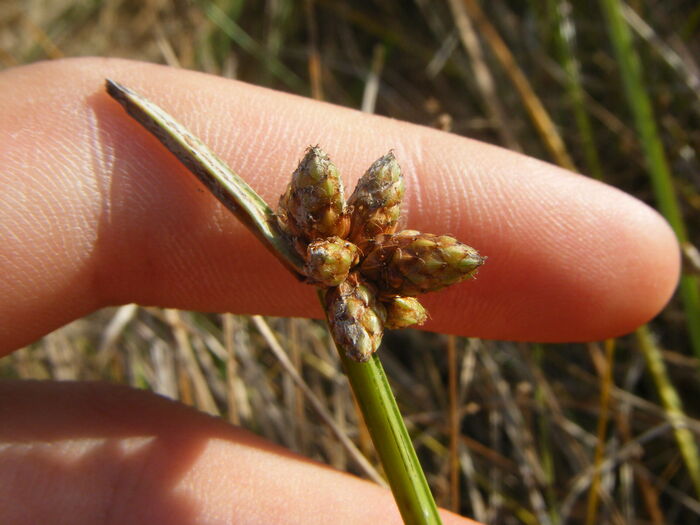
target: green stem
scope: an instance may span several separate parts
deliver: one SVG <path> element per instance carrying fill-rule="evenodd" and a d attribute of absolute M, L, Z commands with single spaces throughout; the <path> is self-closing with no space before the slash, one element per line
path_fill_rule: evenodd
<path fill-rule="evenodd" d="M 377 353 L 367 362 L 359 363 L 349 358 L 336 346 L 342 363 L 381 462 L 405 524 L 442 524 L 441 519 L 398 407 Z M 323 306 L 323 291 L 319 289 L 319 297 Z"/>
<path fill-rule="evenodd" d="M 649 97 L 644 87 L 641 62 L 633 44 L 631 32 L 623 17 L 619 0 L 601 0 L 601 4 L 606 20 L 620 69 L 628 102 L 632 111 L 648 167 L 653 189 L 660 209 L 670 224 L 680 242 L 684 244 L 688 239 L 679 204 L 674 190 L 672 178 L 657 127 Z M 697 277 L 685 274 L 681 279 L 680 288 L 686 315 L 686 320 L 691 343 L 695 355 L 700 358 L 700 294 Z"/>

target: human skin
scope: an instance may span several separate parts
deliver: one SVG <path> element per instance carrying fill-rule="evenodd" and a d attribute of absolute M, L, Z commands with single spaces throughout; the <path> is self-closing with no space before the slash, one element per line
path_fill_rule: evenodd
<path fill-rule="evenodd" d="M 375 159 L 392 148 L 406 176 L 405 226 L 430 233 L 450 233 L 489 257 L 476 279 L 424 297 L 431 316 L 425 329 L 484 338 L 547 341 L 586 341 L 621 335 L 650 319 L 666 304 L 678 281 L 679 253 L 674 235 L 657 212 L 618 190 L 530 158 L 464 138 L 215 77 L 136 62 L 89 58 L 37 64 L 0 72 L 0 355 L 6 354 L 72 320 L 104 306 L 131 302 L 189 309 L 289 316 L 322 316 L 313 289 L 298 282 L 152 137 L 103 92 L 106 76 L 137 91 L 165 109 L 197 135 L 269 202 L 275 204 L 306 146 L 319 143 L 339 167 L 349 189 Z M 7 382 L 0 385 L 0 422 L 0 523 L 25 511 L 51 516 L 74 503 L 85 510 L 85 523 L 108 522 L 134 515 L 137 523 L 168 515 L 181 521 L 261 523 L 299 522 L 398 522 L 398 516 L 388 491 L 284 452 L 249 434 L 150 395 L 106 385 Z M 133 481 L 156 501 L 152 510 L 129 483 Z M 173 466 L 166 458 L 182 455 L 186 456 Z M 105 450 L 112 462 L 95 461 Z M 136 438 L 154 437 L 144 444 Z"/>

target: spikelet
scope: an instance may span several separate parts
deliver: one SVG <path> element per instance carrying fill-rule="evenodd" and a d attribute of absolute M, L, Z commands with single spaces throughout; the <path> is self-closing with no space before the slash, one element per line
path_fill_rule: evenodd
<path fill-rule="evenodd" d="M 347 204 L 344 200 L 343 185 L 337 170 L 326 154 L 319 147 L 310 147 L 295 172 L 285 192 L 280 199 L 277 217 L 280 228 L 305 262 L 303 269 L 307 283 L 326 289 L 325 308 L 335 343 L 354 361 L 366 362 L 380 345 L 384 329 L 397 329 L 423 324 L 428 314 L 415 296 L 440 289 L 473 276 L 484 260 L 477 251 L 449 236 L 426 234 L 411 230 L 395 233 L 401 212 L 401 202 L 405 191 L 403 175 L 392 151 L 375 161 L 360 179 Z"/>
<path fill-rule="evenodd" d="M 393 233 L 400 217 L 400 207 L 405 189 L 403 176 L 399 165 L 391 151 L 374 162 L 358 182 L 354 191 L 348 201 L 348 205 L 351 212 L 351 227 L 348 239 L 361 247 L 379 235 Z"/>
<path fill-rule="evenodd" d="M 420 302 L 415 297 L 405 297 L 400 296 L 393 297 L 383 302 L 387 312 L 387 318 L 385 324 L 385 329 L 400 329 L 415 325 L 422 325 L 427 319 L 427 312 Z"/>
<path fill-rule="evenodd" d="M 305 245 L 312 241 L 333 236 L 345 238 L 349 228 L 349 217 L 346 210 L 342 180 L 336 167 L 319 147 L 310 147 L 294 173 L 285 193 L 281 196 L 277 215 L 282 230 L 294 238 L 297 248 L 301 255 L 305 255 Z"/>
<path fill-rule="evenodd" d="M 382 297 L 395 295 L 406 296 L 416 296 L 420 294 L 435 291 L 473 276 L 475 272 L 484 261 L 477 251 L 449 236 L 428 234 L 412 230 L 405 230 L 396 234 L 379 238 L 375 247 L 360 264 L 360 272 L 377 286 Z"/>
<path fill-rule="evenodd" d="M 307 247 L 305 271 L 309 284 L 314 284 L 323 287 L 332 287 L 337 286 L 346 279 L 351 267 L 358 263 L 359 250 L 355 245 L 336 236 L 325 239 L 321 239 L 311 242 Z"/>
<path fill-rule="evenodd" d="M 370 284 L 360 279 L 357 274 L 352 274 L 338 286 L 327 291 L 325 301 L 326 313 L 334 340 L 346 354 L 352 359 L 359 362 L 366 362 L 377 349 L 381 342 L 386 315 L 385 307 L 377 300 L 375 288 Z"/>

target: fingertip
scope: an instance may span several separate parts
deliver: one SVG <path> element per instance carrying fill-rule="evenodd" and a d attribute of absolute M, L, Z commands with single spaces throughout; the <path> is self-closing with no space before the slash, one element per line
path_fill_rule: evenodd
<path fill-rule="evenodd" d="M 666 220 L 655 210 L 640 202 L 624 196 L 628 199 L 619 199 L 620 204 L 612 213 L 606 239 L 607 249 L 614 254 L 601 272 L 604 284 L 597 293 L 604 295 L 597 300 L 590 301 L 584 318 L 599 321 L 588 323 L 588 339 L 594 340 L 627 334 L 656 316 L 668 304 L 676 289 L 680 274 L 680 253 L 677 237 Z"/>
<path fill-rule="evenodd" d="M 552 342 L 597 340 L 628 333 L 657 314 L 673 295 L 679 273 L 679 249 L 674 233 L 660 214 L 640 201 L 610 186 L 532 159 L 483 147 L 480 151 L 478 176 L 466 159 L 464 165 L 450 168 L 464 173 L 460 186 L 466 190 L 447 192 L 427 186 L 426 201 L 435 203 L 426 215 L 432 223 L 452 223 L 459 236 L 488 257 L 475 279 L 425 297 L 425 303 L 432 315 L 426 329 L 493 339 Z M 463 210 L 458 221 L 449 212 L 461 205 Z"/>

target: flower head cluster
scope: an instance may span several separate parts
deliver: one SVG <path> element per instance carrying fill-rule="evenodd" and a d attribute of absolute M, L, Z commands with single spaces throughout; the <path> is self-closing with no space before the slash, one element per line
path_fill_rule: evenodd
<path fill-rule="evenodd" d="M 410 230 L 395 232 L 400 216 L 400 206 L 405 191 L 403 175 L 392 151 L 375 161 L 359 181 L 346 204 L 342 181 L 336 167 L 319 147 L 309 147 L 279 202 L 278 224 L 305 262 L 304 272 L 307 282 L 326 289 L 325 305 L 334 340 L 352 358 L 359 362 L 367 361 L 379 346 L 385 328 L 397 329 L 425 322 L 428 314 L 415 296 L 435 291 L 473 276 L 484 260 L 477 251 L 449 236 L 428 234 Z"/>

